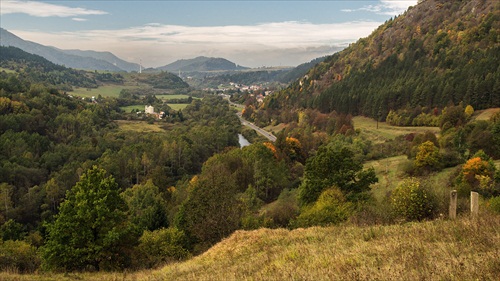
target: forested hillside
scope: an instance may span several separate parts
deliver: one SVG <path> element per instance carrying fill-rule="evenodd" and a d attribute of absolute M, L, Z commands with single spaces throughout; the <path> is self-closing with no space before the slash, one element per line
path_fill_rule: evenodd
<path fill-rule="evenodd" d="M 385 119 L 390 110 L 419 107 L 426 108 L 442 108 L 448 105 L 461 103 L 470 104 L 477 109 L 500 106 L 500 3 L 496 1 L 473 0 L 467 1 L 450 1 L 426 0 L 411 8 L 401 16 L 389 20 L 373 32 L 369 37 L 361 39 L 344 50 L 334 55 L 310 70 L 305 76 L 277 95 L 266 100 L 266 113 L 275 117 L 276 110 L 310 108 L 326 112 L 334 111 Z"/>
<path fill-rule="evenodd" d="M 46 85 L 58 86 L 60 88 L 66 90 L 71 90 L 71 86 L 75 86 L 89 88 L 93 88 L 97 87 L 97 82 L 93 74 L 88 73 L 84 71 L 70 69 L 63 66 L 57 65 L 47 60 L 40 56 L 27 53 L 17 48 L 0 46 L 0 67 L 17 73 L 17 75 L 10 74 L 11 78 L 19 81 L 19 83 L 10 82 L 4 80 L 2 86 L 5 90 L 16 91 L 13 89 L 9 89 L 15 86 L 20 87 L 17 91 L 27 88 L 27 83 L 32 84 L 38 83 Z M 1 74 L 5 79 L 9 74 L 2 72 Z"/>

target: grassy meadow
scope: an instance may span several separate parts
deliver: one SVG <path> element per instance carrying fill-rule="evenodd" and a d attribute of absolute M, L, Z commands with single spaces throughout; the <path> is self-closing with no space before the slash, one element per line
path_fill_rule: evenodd
<path fill-rule="evenodd" d="M 412 133 L 424 133 L 428 131 L 432 132 L 438 135 L 440 131 L 439 127 L 406 127 L 394 126 L 390 125 L 385 122 L 378 122 L 378 130 L 376 120 L 366 117 L 361 116 L 357 116 L 353 118 L 354 128 L 361 130 L 362 134 L 365 134 L 368 138 L 374 142 L 383 142 L 388 139 L 393 139 L 400 135 L 404 135 Z"/>
<path fill-rule="evenodd" d="M 84 88 L 74 87 L 74 89 L 72 92 L 68 92 L 68 94 L 76 96 L 89 98 L 93 96 L 98 97 L 96 96 L 100 95 L 104 97 L 118 97 L 122 89 L 132 88 L 136 88 L 135 86 L 131 86 L 117 85 L 109 84 L 107 85 L 100 86 L 97 88 Z"/>
<path fill-rule="evenodd" d="M 182 110 L 186 108 L 189 104 L 173 104 L 167 103 L 168 106 L 173 109 L 179 111 L 177 110 Z"/>
<path fill-rule="evenodd" d="M 262 229 L 251 231 L 238 231 L 219 243 L 203 254 L 186 261 L 167 265 L 161 269 L 127 273 L 84 273 L 20 275 L 13 273 L 0 273 L 0 279 L 5 280 L 497 280 L 500 269 L 500 216 L 483 212 L 476 219 L 466 216 L 460 217 L 456 220 L 439 220 L 383 226 L 359 227 L 345 225 L 291 230 L 281 229 Z"/>

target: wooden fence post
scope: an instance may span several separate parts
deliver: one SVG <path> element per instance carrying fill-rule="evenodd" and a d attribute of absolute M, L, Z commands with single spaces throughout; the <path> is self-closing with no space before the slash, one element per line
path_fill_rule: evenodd
<path fill-rule="evenodd" d="M 450 199 L 449 214 L 449 218 L 452 219 L 456 219 L 457 201 L 457 192 L 456 190 L 452 190 L 450 193 Z"/>
<path fill-rule="evenodd" d="M 479 194 L 476 192 L 471 191 L 471 212 L 472 216 L 477 216 L 479 212 Z"/>

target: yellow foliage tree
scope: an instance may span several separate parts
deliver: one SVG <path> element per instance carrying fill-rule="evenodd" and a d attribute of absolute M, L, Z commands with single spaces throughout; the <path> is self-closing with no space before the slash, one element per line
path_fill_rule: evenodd
<path fill-rule="evenodd" d="M 480 182 L 478 179 L 486 177 L 492 178 L 495 169 L 492 167 L 491 163 L 478 157 L 475 157 L 470 159 L 463 165 L 462 169 L 462 173 L 466 182 L 473 186 L 478 186 Z"/>
<path fill-rule="evenodd" d="M 471 105 L 467 105 L 465 109 L 465 115 L 466 113 L 467 117 L 471 117 L 474 112 L 474 110 L 472 106 Z"/>

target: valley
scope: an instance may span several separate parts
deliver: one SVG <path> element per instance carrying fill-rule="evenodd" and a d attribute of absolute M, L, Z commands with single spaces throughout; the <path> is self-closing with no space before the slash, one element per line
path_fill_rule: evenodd
<path fill-rule="evenodd" d="M 347 44 L 337 40 L 332 46 L 312 47 L 299 40 L 283 41 L 291 25 L 301 37 L 320 36 L 308 28 L 321 25 L 321 34 L 347 26 L 290 21 L 242 26 L 185 26 L 156 23 L 114 31 L 124 43 L 121 52 L 140 45 L 144 50 L 138 63 L 128 62 L 110 52 L 55 48 L 25 40 L 1 27 L 0 58 L 0 280 L 444 280 L 494 280 L 500 271 L 500 4 L 494 1 L 469 0 L 459 1 L 421 0 L 380 24 L 368 36 Z M 217 56 L 224 49 L 228 56 L 250 62 L 264 52 L 269 60 L 274 56 L 317 54 L 317 58 L 295 67 L 283 65 L 250 68 Z M 98 2 L 88 2 L 89 18 L 67 16 L 62 19 L 90 27 L 98 17 L 115 17 Z M 336 15 L 352 16 L 387 7 L 384 0 L 369 8 L 360 2 L 346 1 Z M 198 46 L 200 39 L 205 49 L 189 59 L 172 59 Z M 254 38 L 274 33 L 255 47 L 253 59 L 245 51 Z M 106 33 L 112 46 L 112 33 L 98 29 L 84 32 L 88 38 Z M 222 39 L 214 50 L 210 49 L 214 29 Z M 7 4 L 2 19 L 15 15 L 12 2 Z M 167 51 L 180 40 L 186 44 L 177 54 Z M 160 67 L 146 67 L 141 62 L 155 60 Z M 279 51 L 262 51 L 279 42 Z M 180 2 L 160 2 L 156 5 L 185 5 Z M 470 210 L 477 193 L 477 214 Z M 338 43 L 342 50 L 325 56 Z M 131 0 L 122 10 L 138 4 Z M 49 4 L 60 8 L 70 2 Z M 227 46 L 238 47 L 238 56 Z M 328 0 L 320 5 L 340 4 Z M 14 2 L 23 7 L 34 3 Z M 199 5 L 220 5 L 210 1 Z M 67 32 L 65 39 L 78 34 Z M 376 21 L 364 23 L 368 29 Z M 228 16 L 219 20 L 237 20 Z M 152 50 L 161 47 L 161 55 Z M 258 5 L 251 1 L 241 5 Z"/>

